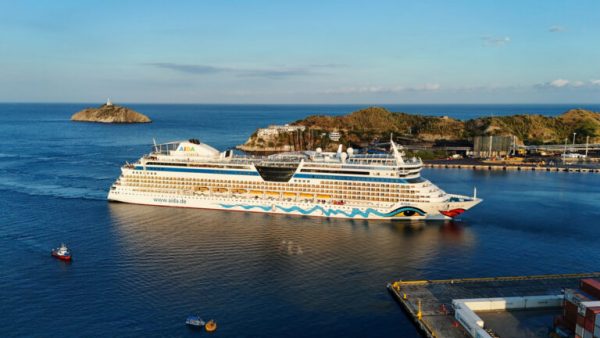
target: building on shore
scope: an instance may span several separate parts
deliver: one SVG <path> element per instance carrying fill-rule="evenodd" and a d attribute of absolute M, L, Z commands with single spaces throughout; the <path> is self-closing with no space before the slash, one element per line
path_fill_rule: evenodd
<path fill-rule="evenodd" d="M 503 157 L 515 153 L 519 141 L 517 137 L 513 135 L 505 136 L 499 136 L 491 135 L 489 136 L 476 136 L 473 140 L 473 151 L 474 157 L 479 158 Z"/>
<path fill-rule="evenodd" d="M 330 131 L 329 136 L 328 134 L 330 140 L 336 142 L 340 140 L 341 136 L 340 132 L 336 130 L 331 132 Z"/>
<path fill-rule="evenodd" d="M 273 136 L 280 135 L 278 134 L 285 133 L 298 132 L 302 132 L 306 130 L 306 126 L 294 126 L 287 124 L 283 125 L 271 125 L 266 128 L 260 128 L 257 133 L 257 137 Z"/>

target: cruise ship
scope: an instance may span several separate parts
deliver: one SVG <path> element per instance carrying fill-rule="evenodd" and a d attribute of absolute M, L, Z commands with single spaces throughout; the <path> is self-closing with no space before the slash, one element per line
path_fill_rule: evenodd
<path fill-rule="evenodd" d="M 336 152 L 325 152 L 318 148 L 314 151 L 290 152 L 258 157 L 234 154 L 231 150 L 221 152 L 210 146 L 195 139 L 154 145 L 152 152 L 142 157 L 135 163 L 122 166 L 120 176 L 111 187 L 107 197 L 109 201 L 149 205 L 223 210 L 353 219 L 418 220 L 442 220 L 454 218 L 481 202 L 474 191 L 473 196 L 448 194 L 429 181 L 421 177 L 422 161 L 417 158 L 407 158 L 400 146 L 391 141 L 389 154 L 358 154 L 351 148 L 344 150 L 341 144 Z"/>

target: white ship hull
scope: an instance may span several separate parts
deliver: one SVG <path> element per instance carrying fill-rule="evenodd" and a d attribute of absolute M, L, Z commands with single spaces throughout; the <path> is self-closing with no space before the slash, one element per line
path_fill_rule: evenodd
<path fill-rule="evenodd" d="M 356 155 L 352 153 L 331 153 L 312 152 L 283 154 L 264 158 L 236 157 L 226 152 L 222 153 L 195 140 L 188 142 L 175 142 L 166 151 L 158 147 L 152 154 L 144 156 L 136 163 L 123 165 L 121 175 L 113 185 L 108 195 L 108 201 L 149 205 L 266 213 L 305 216 L 355 219 L 416 220 L 440 220 L 454 218 L 482 201 L 474 197 L 447 194 L 432 183 L 420 177 L 422 162 L 416 159 L 406 162 L 392 141 L 392 153 L 387 155 Z"/>
<path fill-rule="evenodd" d="M 351 219 L 405 220 L 448 220 L 453 218 L 442 214 L 440 211 L 455 210 L 467 210 L 478 204 L 480 200 L 472 200 L 468 197 L 455 195 L 458 199 L 466 199 L 461 202 L 409 204 L 397 203 L 391 206 L 363 206 L 341 205 L 308 203 L 287 201 L 218 197 L 214 198 L 207 196 L 191 194 L 156 195 L 132 192 L 125 193 L 113 191 L 108 194 L 108 201 L 155 206 L 191 208 L 231 211 L 252 212 L 317 217 Z"/>

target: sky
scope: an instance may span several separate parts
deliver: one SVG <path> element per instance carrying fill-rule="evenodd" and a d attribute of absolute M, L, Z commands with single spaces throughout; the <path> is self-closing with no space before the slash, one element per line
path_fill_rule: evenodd
<path fill-rule="evenodd" d="M 280 0 L 162 1 L 0 0 L 0 102 L 103 102 L 108 96 L 114 102 L 161 103 L 399 103 L 600 103 L 600 1 L 515 1 L 511 0 L 369 1 L 292 1 Z"/>

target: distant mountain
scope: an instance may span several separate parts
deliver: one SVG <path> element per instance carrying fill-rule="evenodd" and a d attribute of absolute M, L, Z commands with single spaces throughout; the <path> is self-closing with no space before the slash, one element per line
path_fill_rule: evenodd
<path fill-rule="evenodd" d="M 74 121 L 108 123 L 148 123 L 152 122 L 148 117 L 131 109 L 124 107 L 108 103 L 96 108 L 87 108 L 76 113 L 70 119 Z"/>
<path fill-rule="evenodd" d="M 403 143 L 456 144 L 471 144 L 474 136 L 495 135 L 515 135 L 526 144 L 562 143 L 566 137 L 570 140 L 575 131 L 578 142 L 584 143 L 588 135 L 591 143 L 600 142 L 600 113 L 579 109 L 572 109 L 555 118 L 539 115 L 518 115 L 495 117 L 484 117 L 462 121 L 447 117 L 439 117 L 402 113 L 394 113 L 380 107 L 369 107 L 343 116 L 328 116 L 314 115 L 292 123 L 307 127 L 304 131 L 296 130 L 292 132 L 264 133 L 255 132 L 240 149 L 252 151 L 280 151 L 322 148 L 332 150 L 340 143 L 358 146 L 364 146 L 377 140 L 386 141 L 392 132 L 395 138 Z M 328 134 L 333 132 L 340 132 L 340 141 L 332 141 Z"/>

